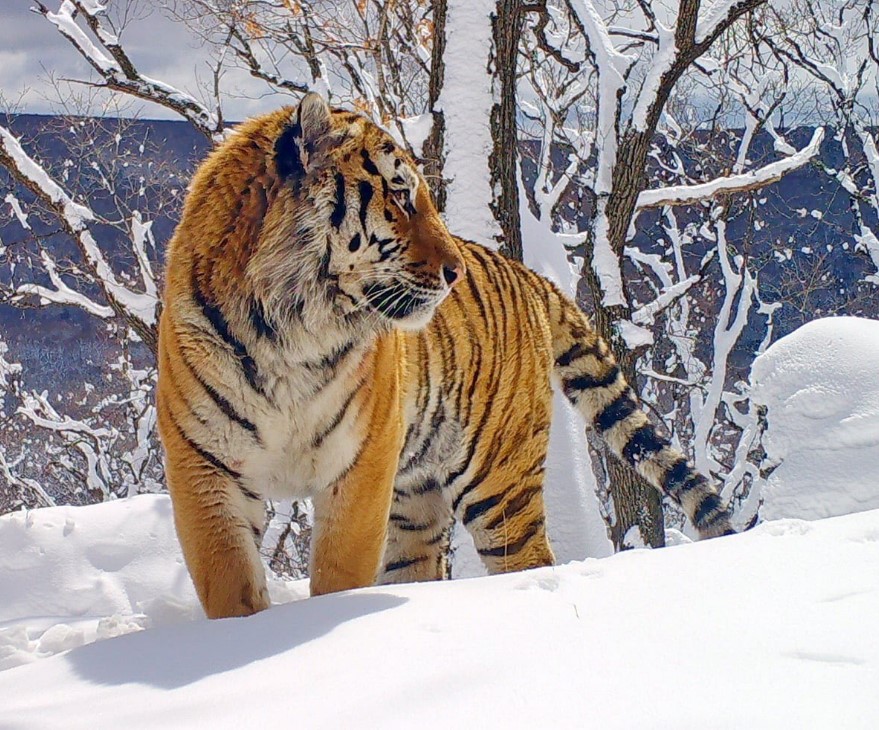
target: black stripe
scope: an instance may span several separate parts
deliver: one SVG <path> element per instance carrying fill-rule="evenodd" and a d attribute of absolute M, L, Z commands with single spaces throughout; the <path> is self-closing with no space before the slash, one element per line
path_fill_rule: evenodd
<path fill-rule="evenodd" d="M 665 447 L 665 443 L 657 434 L 652 424 L 645 424 L 639 428 L 631 435 L 627 444 L 622 450 L 623 457 L 629 462 L 635 464 L 659 452 Z"/>
<path fill-rule="evenodd" d="M 247 419 L 237 413 L 232 404 L 221 395 L 210 385 L 203 380 L 200 375 L 191 369 L 193 375 L 206 392 L 225 415 L 231 420 L 237 423 L 246 430 L 254 434 L 257 441 L 261 442 L 256 425 Z"/>
<path fill-rule="evenodd" d="M 159 367 L 165 367 L 170 376 L 169 381 L 174 392 L 177 398 L 186 408 L 190 415 L 204 425 L 208 425 L 208 419 L 197 413 L 191 402 L 189 401 L 180 389 L 179 379 L 175 374 L 172 362 L 167 350 L 164 350 L 163 355 L 167 365 Z M 183 363 L 189 367 L 184 357 L 181 357 Z"/>
<path fill-rule="evenodd" d="M 637 403 L 633 396 L 631 389 L 627 386 L 618 396 L 595 417 L 594 424 L 599 431 L 605 432 L 621 421 L 625 419 L 637 410 Z"/>
<path fill-rule="evenodd" d="M 385 569 L 386 572 L 402 569 L 427 560 L 427 556 L 423 555 L 415 558 L 406 558 L 386 564 Z"/>
<path fill-rule="evenodd" d="M 247 498 L 254 501 L 262 501 L 262 498 L 256 493 L 240 484 L 239 483 L 239 487 L 243 495 Z"/>
<path fill-rule="evenodd" d="M 220 410 L 231 420 L 237 423 L 246 430 L 254 434 L 256 441 L 261 444 L 261 440 L 256 425 L 244 417 L 239 415 L 231 403 L 222 396 L 210 385 L 203 379 L 186 356 L 184 348 L 179 348 L 181 362 L 187 369 L 192 376 L 212 399 Z M 179 394 L 180 392 L 175 383 L 175 389 Z"/>
<path fill-rule="evenodd" d="M 331 278 L 330 271 L 330 265 L 332 252 L 330 247 L 328 246 L 325 250 L 320 262 L 320 264 L 316 276 L 319 281 L 326 281 Z M 330 293 L 330 287 L 327 287 L 327 292 Z M 337 281 L 339 277 L 332 277 Z"/>
<path fill-rule="evenodd" d="M 663 491 L 671 495 L 679 501 L 679 491 L 692 473 L 692 469 L 682 456 L 664 475 L 662 485 Z"/>
<path fill-rule="evenodd" d="M 576 360 L 587 355 L 596 355 L 595 348 L 587 346 L 580 342 L 577 342 L 568 350 L 556 359 L 556 365 L 560 367 L 566 367 Z"/>
<path fill-rule="evenodd" d="M 265 337 L 273 342 L 276 341 L 278 333 L 267 317 L 262 303 L 259 299 L 251 298 L 250 315 L 251 323 L 255 330 L 258 337 Z"/>
<path fill-rule="evenodd" d="M 345 189 L 345 177 L 340 173 L 336 173 L 336 199 L 334 208 L 330 218 L 331 223 L 334 228 L 338 229 L 345 218 L 346 212 Z"/>
<path fill-rule="evenodd" d="M 374 175 L 380 175 L 379 170 L 371 159 L 367 150 L 361 150 L 361 155 L 363 159 L 363 167 L 369 174 Z"/>
<path fill-rule="evenodd" d="M 491 530 L 494 529 L 507 520 L 511 519 L 528 507 L 531 503 L 532 498 L 535 494 L 539 494 L 542 490 L 542 486 L 533 486 L 524 489 L 518 493 L 515 497 L 511 498 L 498 515 L 489 522 L 484 525 L 485 529 Z"/>
<path fill-rule="evenodd" d="M 724 514 L 723 505 L 719 496 L 715 493 L 709 493 L 703 499 L 693 517 L 693 522 L 696 527 L 703 527 L 715 521 Z M 712 513 L 716 513 L 710 521 L 706 520 Z"/>
<path fill-rule="evenodd" d="M 520 539 L 513 543 L 494 548 L 480 549 L 477 551 L 479 555 L 487 557 L 502 557 L 514 555 L 521 551 L 525 546 L 538 532 L 542 527 L 545 520 L 541 517 L 531 523 L 528 527 L 526 532 Z"/>
<path fill-rule="evenodd" d="M 371 183 L 367 181 L 360 181 L 358 184 L 358 188 L 360 199 L 359 218 L 364 231 L 366 227 L 366 219 L 368 211 L 368 207 L 372 198 L 374 191 Z"/>
<path fill-rule="evenodd" d="M 240 479 L 241 474 L 229 467 L 218 458 L 195 442 L 194 440 L 187 435 L 170 410 L 171 409 L 166 407 L 170 420 L 178 434 L 187 444 L 191 448 L 205 460 L 217 469 L 223 472 L 230 477 L 236 480 Z"/>
<path fill-rule="evenodd" d="M 403 472 L 407 471 L 417 464 L 423 459 L 432 443 L 433 443 L 440 428 L 445 421 L 445 409 L 443 406 L 443 398 L 439 396 L 431 416 L 427 432 L 421 438 L 419 448 L 411 454 L 404 464 L 400 467 L 399 472 Z M 421 422 L 423 424 L 423 418 Z"/>
<path fill-rule="evenodd" d="M 332 351 L 317 362 L 307 362 L 303 363 L 304 367 L 312 371 L 316 371 L 335 368 L 346 355 L 350 353 L 356 344 L 354 340 L 343 343 L 343 344 Z"/>
<path fill-rule="evenodd" d="M 419 496 L 433 492 L 438 491 L 442 489 L 442 484 L 437 479 L 429 478 L 421 484 L 412 489 L 412 494 Z"/>
<path fill-rule="evenodd" d="M 450 476 L 447 483 L 451 485 L 468 470 L 477 448 L 479 436 L 483 431 L 491 411 L 490 407 L 485 407 L 470 443 L 464 460 L 461 466 L 454 472 Z M 453 501 L 453 511 L 457 511 L 461 502 L 468 493 L 478 486 L 488 473 L 493 459 L 499 448 L 499 441 L 492 454 L 487 456 L 483 468 L 479 470 L 472 480 L 458 494 Z"/>
<path fill-rule="evenodd" d="M 498 504 L 502 501 L 504 495 L 502 491 L 501 493 L 492 495 L 478 502 L 471 504 L 465 511 L 462 522 L 466 525 Z"/>
<path fill-rule="evenodd" d="M 423 531 L 427 529 L 432 528 L 436 523 L 432 520 L 422 523 L 415 523 L 403 515 L 393 513 L 389 516 L 389 520 L 395 524 L 400 530 L 414 532 L 419 531 Z"/>
<path fill-rule="evenodd" d="M 466 270 L 465 274 L 471 289 L 472 295 L 472 299 L 476 304 L 480 312 L 483 321 L 488 322 L 489 317 L 481 298 L 481 292 L 476 282 L 472 271 L 472 267 L 468 266 Z"/>
<path fill-rule="evenodd" d="M 258 370 L 255 362 L 248 352 L 244 344 L 233 335 L 225 318 L 220 308 L 208 301 L 199 287 L 196 275 L 193 271 L 193 297 L 217 335 L 232 349 L 235 356 L 240 362 L 245 378 L 249 384 L 257 393 L 264 395 L 263 389 L 259 382 Z"/>
<path fill-rule="evenodd" d="M 360 381 L 348 396 L 339 410 L 327 426 L 318 434 L 312 440 L 312 448 L 316 449 L 320 447 L 324 441 L 341 423 L 348 409 L 362 386 L 364 381 Z"/>
<path fill-rule="evenodd" d="M 348 245 L 349 251 L 352 252 L 356 252 L 360 248 L 361 244 L 361 233 L 356 233 L 352 238 Z"/>
<path fill-rule="evenodd" d="M 295 123 L 287 127 L 278 138 L 275 144 L 275 160 L 278 173 L 282 178 L 291 177 L 299 178 L 305 175 L 305 169 L 299 153 L 298 141 L 301 136 L 301 126 L 298 119 Z"/>
<path fill-rule="evenodd" d="M 435 536 L 424 542 L 424 544 L 430 546 L 435 545 L 443 541 L 444 537 L 446 540 L 448 537 L 448 529 L 443 529 Z"/>
<path fill-rule="evenodd" d="M 563 389 L 565 394 L 568 398 L 573 400 L 574 396 L 578 393 L 585 390 L 609 387 L 615 383 L 619 375 L 619 367 L 614 365 L 608 372 L 601 376 L 595 376 L 588 374 L 582 374 L 569 378 L 564 379 L 563 384 Z"/>

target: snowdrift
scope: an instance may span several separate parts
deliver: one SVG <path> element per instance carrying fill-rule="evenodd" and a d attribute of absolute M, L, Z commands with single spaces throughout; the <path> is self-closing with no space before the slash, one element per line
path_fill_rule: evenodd
<path fill-rule="evenodd" d="M 73 728 L 412 727 L 423 727 L 778 728 L 879 727 L 879 510 L 815 522 L 788 520 L 764 524 L 747 534 L 655 551 L 638 551 L 519 574 L 440 583 L 378 588 L 282 604 L 251 618 L 210 622 L 198 616 L 173 543 L 166 497 L 144 497 L 87 508 L 60 508 L 1 518 L 0 543 L 3 626 L 38 647 L 47 623 L 68 625 L 114 611 L 116 625 L 137 630 L 0 672 L 0 726 L 6 730 Z M 274 586 L 276 601 L 301 596 L 301 586 Z M 46 618 L 46 604 L 57 616 Z"/>
<path fill-rule="evenodd" d="M 750 397 L 753 404 L 765 406 L 768 428 L 762 440 L 769 462 L 777 467 L 759 487 L 764 502 L 760 512 L 763 519 L 795 518 L 814 519 L 879 508 L 879 325 L 879 321 L 853 317 L 835 317 L 812 321 L 776 342 L 762 355 L 756 359 L 752 368 Z"/>

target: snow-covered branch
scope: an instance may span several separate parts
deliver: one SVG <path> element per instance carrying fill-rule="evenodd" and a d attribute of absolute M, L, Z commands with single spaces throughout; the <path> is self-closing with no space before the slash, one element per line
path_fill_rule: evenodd
<path fill-rule="evenodd" d="M 145 292 L 137 292 L 121 283 L 95 240 L 89 225 L 98 219 L 90 208 L 74 201 L 23 148 L 17 138 L 0 125 L 0 162 L 18 182 L 25 186 L 54 213 L 65 230 L 78 247 L 94 281 L 100 288 L 112 310 L 126 321 L 151 348 L 155 349 L 158 300 L 152 272 L 143 266 L 143 238 L 148 231 L 143 229 L 143 222 L 135 221 L 141 228 L 136 230 L 135 250 L 139 251 L 138 256 L 145 285 Z M 78 300 L 59 278 L 52 278 L 58 293 L 54 296 L 65 298 L 67 303 L 84 306 L 92 313 L 105 316 L 99 305 L 87 299 Z M 51 300 L 46 291 L 39 291 L 39 295 Z M 137 234 L 142 242 L 137 244 Z M 56 272 L 50 268 L 50 276 Z"/>
<path fill-rule="evenodd" d="M 648 326 L 653 324 L 657 315 L 688 292 L 693 286 L 701 281 L 701 275 L 695 274 L 682 281 L 668 287 L 656 298 L 633 312 L 631 319 L 635 324 Z"/>
<path fill-rule="evenodd" d="M 713 199 L 719 196 L 756 190 L 776 182 L 789 173 L 805 165 L 818 154 L 824 135 L 824 128 L 818 128 L 814 132 L 811 140 L 808 145 L 795 154 L 746 173 L 718 178 L 708 182 L 691 185 L 670 186 L 642 191 L 638 197 L 637 206 L 639 210 L 665 206 L 686 205 Z"/>

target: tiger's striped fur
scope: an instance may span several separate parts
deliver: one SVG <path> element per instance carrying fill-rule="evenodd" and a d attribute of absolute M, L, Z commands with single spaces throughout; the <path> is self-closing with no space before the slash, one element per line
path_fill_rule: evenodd
<path fill-rule="evenodd" d="M 604 342 L 594 334 L 584 314 L 545 279 L 483 247 L 449 236 L 413 163 L 382 130 L 354 113 L 330 110 L 318 96 L 308 94 L 299 105 L 245 123 L 206 160 L 194 177 L 181 220 L 168 251 L 164 308 L 160 325 L 158 412 L 178 535 L 199 597 L 209 617 L 250 614 L 270 604 L 258 551 L 266 497 L 312 497 L 315 511 L 310 588 L 316 594 L 384 582 L 444 578 L 450 526 L 455 516 L 465 524 L 491 573 L 545 565 L 554 561 L 545 532 L 542 486 L 551 412 L 551 379 L 555 381 L 617 454 L 683 507 L 703 537 L 730 532 L 727 513 L 716 492 L 649 424 Z"/>

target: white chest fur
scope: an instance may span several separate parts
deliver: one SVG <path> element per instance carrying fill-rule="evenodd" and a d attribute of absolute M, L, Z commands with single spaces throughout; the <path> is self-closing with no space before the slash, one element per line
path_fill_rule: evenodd
<path fill-rule="evenodd" d="M 320 360 L 294 359 L 281 353 L 261 353 L 260 363 L 268 396 L 261 405 L 254 420 L 259 438 L 258 444 L 251 440 L 242 451 L 239 467 L 243 486 L 266 498 L 297 498 L 310 497 L 332 484 L 353 461 L 359 448 L 359 435 L 356 429 L 357 409 L 351 405 L 358 369 L 369 346 L 362 345 L 351 348 L 340 361 L 331 368 L 315 368 L 314 363 Z"/>

